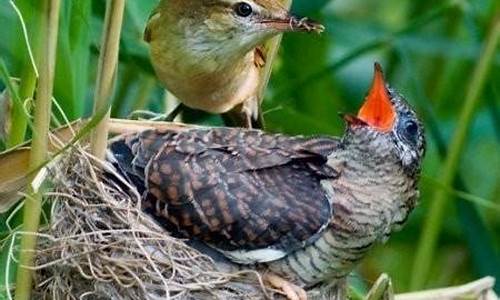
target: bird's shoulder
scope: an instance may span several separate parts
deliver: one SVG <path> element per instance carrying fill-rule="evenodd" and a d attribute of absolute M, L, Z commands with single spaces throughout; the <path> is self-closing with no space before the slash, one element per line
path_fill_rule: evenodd
<path fill-rule="evenodd" d="M 220 127 L 222 128 L 180 130 L 146 130 L 137 134 L 125 135 L 116 139 L 111 148 L 121 144 L 132 152 L 134 165 L 145 167 L 153 158 L 158 161 L 162 159 L 169 161 L 177 159 L 169 154 L 175 153 L 182 156 L 188 156 L 188 160 L 196 158 L 218 158 L 217 163 L 229 168 L 246 169 L 256 169 L 281 165 L 296 160 L 326 160 L 328 155 L 338 149 L 340 142 L 337 138 L 318 136 L 310 137 L 296 136 L 292 137 L 287 135 L 266 133 L 260 130 Z"/>

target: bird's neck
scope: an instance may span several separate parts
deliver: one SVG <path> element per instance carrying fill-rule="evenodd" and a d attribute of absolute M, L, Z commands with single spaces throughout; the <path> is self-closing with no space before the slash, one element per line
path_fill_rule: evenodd
<path fill-rule="evenodd" d="M 244 52 L 229 49 L 223 44 L 213 44 L 199 43 L 198 32 L 194 31 L 188 27 L 181 37 L 179 30 L 162 30 L 162 38 L 153 36 L 150 43 L 151 55 L 157 73 L 168 89 L 188 106 L 216 113 L 221 113 L 241 102 L 247 97 L 254 94 L 258 84 L 258 70 L 254 64 L 254 49 Z"/>
<path fill-rule="evenodd" d="M 371 140 L 364 140 L 345 142 L 342 150 L 335 152 L 329 156 L 328 164 L 338 170 L 342 176 L 333 181 L 325 182 L 324 186 L 334 205 L 334 212 L 336 206 L 339 214 L 335 214 L 336 221 L 348 223 L 356 227 L 355 230 L 361 232 L 369 232 L 377 240 L 386 240 L 393 229 L 399 228 L 406 220 L 410 211 L 415 207 L 418 196 L 417 181 L 417 175 L 408 173 L 403 167 L 389 139 L 378 138 Z"/>

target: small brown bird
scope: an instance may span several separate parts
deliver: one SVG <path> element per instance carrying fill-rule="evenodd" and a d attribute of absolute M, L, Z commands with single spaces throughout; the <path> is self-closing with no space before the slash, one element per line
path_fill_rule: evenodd
<path fill-rule="evenodd" d="M 365 101 L 357 115 L 344 115 L 348 126 L 342 138 L 324 137 L 293 137 L 254 130 L 234 128 L 196 129 L 181 131 L 148 130 L 141 133 L 121 136 L 110 145 L 110 159 L 134 184 L 143 195 L 145 210 L 174 235 L 188 239 L 195 245 L 202 245 L 223 256 L 233 263 L 253 266 L 264 272 L 267 280 L 273 285 L 283 290 L 290 299 L 306 299 L 302 288 L 320 283 L 329 283 L 344 279 L 375 242 L 386 241 L 392 231 L 404 224 L 415 205 L 419 195 L 417 186 L 425 145 L 423 128 L 414 111 L 396 91 L 385 84 L 380 66 L 376 65 L 373 84 Z"/>
<path fill-rule="evenodd" d="M 266 62 L 266 54 L 262 44 L 271 37 L 287 31 L 321 32 L 324 27 L 307 19 L 293 16 L 276 0 L 162 0 L 151 16 L 145 30 L 144 39 L 149 43 L 152 64 L 161 82 L 185 105 L 192 108 L 218 114 L 232 111 L 231 115 L 238 125 L 249 127 L 253 124 L 259 127 L 260 117 L 260 107 L 259 90 L 262 73 Z M 178 109 L 168 119 L 172 120 Z"/>

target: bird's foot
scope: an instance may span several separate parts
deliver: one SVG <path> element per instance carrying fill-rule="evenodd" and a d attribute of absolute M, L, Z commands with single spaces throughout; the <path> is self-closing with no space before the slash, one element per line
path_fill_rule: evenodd
<path fill-rule="evenodd" d="M 307 295 L 306 291 L 302 288 L 276 275 L 270 274 L 264 274 L 264 280 L 277 289 L 281 290 L 288 300 L 307 300 Z"/>

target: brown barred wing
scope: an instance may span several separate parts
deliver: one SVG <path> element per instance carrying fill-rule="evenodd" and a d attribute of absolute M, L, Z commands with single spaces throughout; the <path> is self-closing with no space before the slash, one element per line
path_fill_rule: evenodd
<path fill-rule="evenodd" d="M 315 240 L 318 234 L 329 222 L 332 216 L 332 208 L 321 186 L 321 180 L 336 177 L 337 173 L 325 165 L 327 155 L 339 145 L 337 140 L 326 138 L 293 138 L 280 135 L 265 134 L 260 131 L 222 128 L 209 130 L 193 130 L 175 133 L 161 133 L 162 147 L 154 146 L 159 152 L 153 153 L 148 149 L 140 150 L 140 138 L 131 143 L 135 157 L 132 169 L 136 172 L 143 172 L 148 195 L 145 200 L 147 209 L 162 225 L 177 236 L 199 240 L 221 251 L 237 261 L 250 263 L 278 258 Z M 268 252 L 260 253 L 268 257 L 251 256 L 244 258 L 247 253 L 264 249 L 278 250 L 279 256 L 269 256 Z M 141 135 L 151 136 L 151 132 Z"/>
<path fill-rule="evenodd" d="M 128 134 L 119 136 L 113 139 L 109 146 L 109 151 L 107 159 L 115 165 L 138 189 L 141 193 L 145 192 L 146 187 L 145 168 L 149 162 L 166 144 L 170 140 L 176 135 L 175 131 L 169 131 L 147 130 L 136 134 Z"/>

